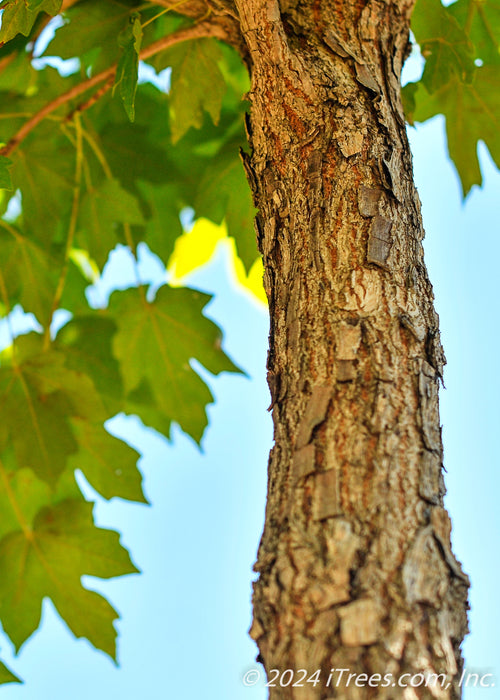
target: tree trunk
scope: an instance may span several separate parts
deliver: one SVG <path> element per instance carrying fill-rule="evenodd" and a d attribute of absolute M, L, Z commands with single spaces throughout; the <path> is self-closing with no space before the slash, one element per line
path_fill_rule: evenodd
<path fill-rule="evenodd" d="M 270 456 L 266 521 L 255 570 L 260 574 L 254 590 L 254 621 L 251 630 L 270 680 L 276 676 L 271 699 L 459 698 L 460 645 L 467 628 L 467 580 L 450 549 L 450 521 L 443 506 L 442 449 L 437 392 L 444 362 L 432 292 L 423 261 L 423 231 L 400 97 L 400 72 L 407 52 L 411 3 L 385 0 L 236 0 L 252 76 L 249 139 L 253 154 L 243 158 L 258 210 L 256 229 L 264 262 L 271 321 L 268 366 L 276 440 Z M 400 674 L 447 674 L 434 686 L 406 676 L 399 687 Z M 320 668 L 319 683 L 306 682 L 299 668 L 311 674 Z M 350 678 L 332 669 L 349 669 L 349 673 L 381 676 Z"/>

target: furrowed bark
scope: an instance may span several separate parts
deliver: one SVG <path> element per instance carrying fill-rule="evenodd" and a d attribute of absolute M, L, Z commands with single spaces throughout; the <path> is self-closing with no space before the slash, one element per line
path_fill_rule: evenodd
<path fill-rule="evenodd" d="M 450 520 L 443 506 L 442 449 L 437 392 L 444 362 L 432 292 L 423 261 L 423 231 L 400 97 L 400 73 L 407 49 L 411 3 L 376 0 L 237 0 L 236 4 L 248 50 L 252 82 L 248 128 L 252 155 L 243 157 L 257 208 L 256 231 L 263 256 L 271 322 L 268 368 L 276 439 L 270 458 L 266 522 L 256 565 L 259 576 L 254 588 L 254 620 L 251 631 L 266 669 L 321 671 L 320 684 L 270 688 L 271 699 L 458 698 L 462 663 L 459 646 L 467 629 L 467 579 L 450 548 Z M 355 674 L 394 674 L 389 687 L 339 683 L 338 674 L 326 685 L 331 670 L 344 668 Z M 397 678 L 404 673 L 446 674 L 449 684 L 399 688 Z"/>

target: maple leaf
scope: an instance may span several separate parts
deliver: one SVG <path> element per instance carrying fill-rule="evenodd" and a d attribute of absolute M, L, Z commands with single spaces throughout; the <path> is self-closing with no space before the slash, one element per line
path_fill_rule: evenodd
<path fill-rule="evenodd" d="M 200 292 L 184 288 L 173 289 L 165 285 L 158 290 L 154 302 L 147 301 L 144 288 L 132 289 L 112 294 L 109 309 L 119 328 L 113 343 L 115 355 L 120 363 L 126 389 L 132 402 L 136 405 L 141 403 L 154 404 L 163 417 L 161 421 L 162 430 L 166 432 L 171 421 L 175 421 L 199 443 L 207 422 L 205 406 L 213 400 L 210 390 L 190 365 L 190 360 L 196 359 L 212 373 L 217 374 L 222 371 L 240 371 L 221 350 L 222 335 L 217 326 L 201 314 L 210 297 Z"/>

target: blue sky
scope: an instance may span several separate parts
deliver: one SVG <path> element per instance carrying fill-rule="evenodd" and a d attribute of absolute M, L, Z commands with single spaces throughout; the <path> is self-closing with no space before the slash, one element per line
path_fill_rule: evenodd
<path fill-rule="evenodd" d="M 423 206 L 423 215 L 427 233 L 425 241 L 426 261 L 435 292 L 437 309 L 440 316 L 442 338 L 448 362 L 445 372 L 446 390 L 441 391 L 441 419 L 444 439 L 447 494 L 446 504 L 452 516 L 454 550 L 472 581 L 470 623 L 471 632 L 464 645 L 467 668 L 496 673 L 496 689 L 465 689 L 465 700 L 490 700 L 500 697 L 500 673 L 497 632 L 500 627 L 500 611 L 494 603 L 499 573 L 498 546 L 500 539 L 500 511 L 496 496 L 500 486 L 498 449 L 496 445 L 499 417 L 500 375 L 498 371 L 498 279 L 497 262 L 500 251 L 498 208 L 500 176 L 483 145 L 479 149 L 485 184 L 482 190 L 475 188 L 465 203 L 461 203 L 459 184 L 452 166 L 444 155 L 442 118 L 437 118 L 431 123 L 410 133 L 414 155 L 415 175 Z"/>
<path fill-rule="evenodd" d="M 264 376 L 268 327 L 266 313 L 232 283 L 224 249 L 220 248 L 212 264 L 192 277 L 192 284 L 216 294 L 207 313 L 225 329 L 225 349 L 251 377 L 225 376 L 207 378 L 218 400 L 210 409 L 210 424 L 203 441 L 203 453 L 179 430 L 174 430 L 171 444 L 132 419 L 113 421 L 112 431 L 125 436 L 142 452 L 141 466 L 151 507 L 126 504 L 116 499 L 107 504 L 88 489 L 89 496 L 97 498 L 96 513 L 99 524 L 119 530 L 143 574 L 106 582 L 91 580 L 90 585 L 108 596 L 120 612 L 119 669 L 82 640 L 75 640 L 47 602 L 44 607 L 42 630 L 26 643 L 17 659 L 7 639 L 0 637 L 1 655 L 26 684 L 0 687 L 0 700 L 107 700 L 111 697 L 152 699 L 174 697 L 186 700 L 264 700 L 266 694 L 262 682 L 253 688 L 244 687 L 240 678 L 255 664 L 256 648 L 246 634 L 250 621 L 251 570 L 263 522 L 266 482 L 267 455 L 271 442 L 271 419 L 266 410 L 269 398 Z M 426 258 L 434 288 L 448 362 L 441 402 L 448 493 L 446 500 L 454 525 L 454 547 L 472 581 L 470 622 L 472 632 L 464 645 L 468 668 L 496 672 L 500 686 L 497 646 L 500 612 L 494 604 L 499 569 L 496 551 L 500 528 L 498 493 L 500 489 L 496 437 L 498 430 L 500 381 L 497 369 L 499 225 L 497 221 L 500 177 L 482 148 L 482 164 L 486 182 L 483 190 L 474 190 L 463 206 L 458 181 L 445 153 L 442 120 L 437 119 L 417 131 L 411 130 L 417 184 L 423 204 Z M 465 700 L 494 700 L 499 690 L 465 690 Z M 144 273 L 154 277 L 162 269 L 150 263 Z"/>

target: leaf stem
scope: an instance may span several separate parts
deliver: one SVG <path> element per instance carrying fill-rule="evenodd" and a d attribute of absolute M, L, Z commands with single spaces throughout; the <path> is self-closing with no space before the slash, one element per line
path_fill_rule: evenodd
<path fill-rule="evenodd" d="M 51 339 L 50 332 L 53 318 L 56 311 L 59 307 L 66 281 L 69 265 L 70 255 L 76 230 L 80 197 L 83 157 L 82 129 L 80 120 L 80 116 L 77 112 L 74 116 L 74 120 L 76 136 L 76 151 L 75 180 L 71 213 L 66 244 L 63 264 L 54 296 L 50 314 L 50 318 L 44 331 L 43 350 L 49 349 Z"/>
<path fill-rule="evenodd" d="M 102 97 L 106 94 L 113 85 L 115 77 L 114 74 L 109 76 L 102 86 L 86 100 L 78 105 L 69 113 L 65 119 L 67 121 L 71 121 L 74 114 L 83 112 L 91 107 Z"/>
<path fill-rule="evenodd" d="M 112 179 L 113 175 L 110 167 L 101 149 L 96 141 L 86 129 L 82 129 L 82 133 L 83 137 L 87 142 L 98 161 L 101 166 L 105 176 L 108 179 Z"/>
<path fill-rule="evenodd" d="M 182 0 L 172 5 L 167 7 L 163 10 L 151 18 L 141 25 L 142 29 L 148 25 L 163 15 L 169 12 L 174 10 L 178 7 L 186 3 L 187 0 Z"/>

